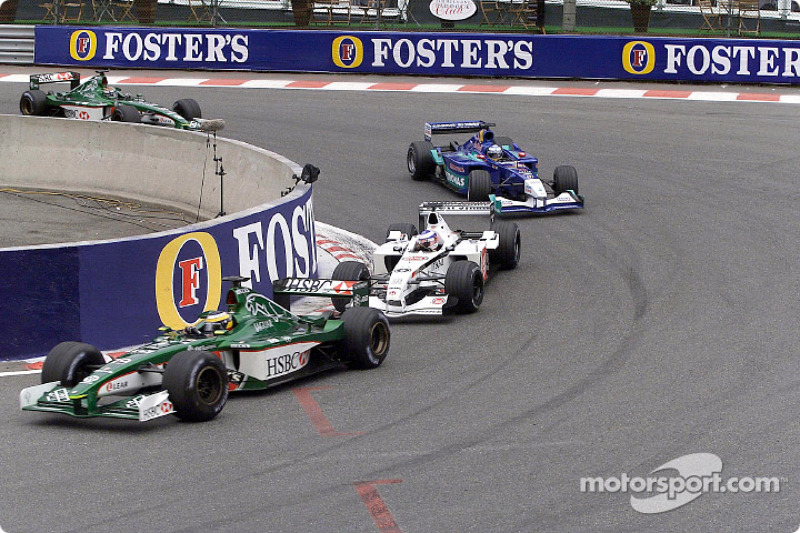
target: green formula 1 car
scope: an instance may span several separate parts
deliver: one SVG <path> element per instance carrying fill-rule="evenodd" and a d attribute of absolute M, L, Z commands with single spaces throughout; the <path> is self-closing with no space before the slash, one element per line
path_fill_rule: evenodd
<path fill-rule="evenodd" d="M 196 101 L 188 98 L 176 101 L 170 109 L 143 99 L 141 95 L 132 95 L 122 92 L 117 88 L 109 86 L 105 71 L 100 70 L 97 74 L 82 82 L 78 72 L 62 72 L 31 75 L 29 89 L 22 94 L 20 101 L 20 110 L 23 115 L 54 116 L 85 120 L 107 120 L 165 126 L 188 130 L 205 131 L 215 131 L 224 128 L 224 121 L 219 119 L 205 120 L 201 118 L 201 109 Z M 69 81 L 71 90 L 62 92 L 50 91 L 46 93 L 40 89 L 41 85 Z"/>
<path fill-rule="evenodd" d="M 233 285 L 227 294 L 227 311 L 206 311 L 195 324 L 178 331 L 163 327 L 162 334 L 151 342 L 112 359 L 91 345 L 79 342 L 62 342 L 52 349 L 45 359 L 41 377 L 42 384 L 23 389 L 20 394 L 20 407 L 24 410 L 60 413 L 82 418 L 109 417 L 146 421 L 170 414 L 188 421 L 208 421 L 221 412 L 231 391 L 263 389 L 334 367 L 373 368 L 381 364 L 389 351 L 390 333 L 388 322 L 381 312 L 364 306 L 368 301 L 367 282 L 345 282 L 330 280 L 290 279 L 274 282 L 275 300 L 271 300 L 243 285 L 247 278 L 229 277 Z M 353 299 L 354 306 L 339 314 L 331 310 L 300 316 L 289 311 L 291 294 Z"/>

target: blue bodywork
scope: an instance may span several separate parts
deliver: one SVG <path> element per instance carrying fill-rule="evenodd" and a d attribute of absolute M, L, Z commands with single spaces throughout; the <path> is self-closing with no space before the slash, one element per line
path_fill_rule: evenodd
<path fill-rule="evenodd" d="M 482 125 L 474 135 L 461 145 L 453 141 L 447 146 L 437 146 L 431 151 L 437 166 L 436 177 L 448 187 L 463 195 L 467 195 L 470 171 L 478 170 L 488 171 L 491 177 L 493 193 L 510 198 L 524 198 L 524 180 L 538 177 L 538 158 L 529 155 L 513 142 L 500 144 L 503 150 L 503 157 L 498 161 L 489 160 L 485 151 L 497 142 L 489 126 L 493 124 L 480 121 L 456 123 L 426 123 L 426 140 L 431 140 L 431 134 L 443 131 L 467 131 L 465 126 L 436 130 L 443 125 Z M 502 142 L 504 138 L 497 138 Z"/>

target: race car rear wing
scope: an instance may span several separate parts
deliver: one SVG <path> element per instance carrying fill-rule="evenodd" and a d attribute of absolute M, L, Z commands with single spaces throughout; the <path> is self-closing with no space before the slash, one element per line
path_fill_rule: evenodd
<path fill-rule="evenodd" d="M 368 305 L 369 295 L 369 281 L 345 281 L 329 279 L 283 278 L 273 282 L 273 300 L 288 311 L 292 296 L 304 296 L 327 297 L 339 299 L 352 299 L 354 306 Z"/>
<path fill-rule="evenodd" d="M 495 126 L 495 123 L 482 121 L 460 121 L 456 122 L 437 122 L 425 123 L 425 133 L 424 131 L 425 140 L 432 141 L 432 135 L 453 132 L 457 132 L 472 133 Z"/>
<path fill-rule="evenodd" d="M 432 201 L 428 202 L 423 202 L 419 207 L 419 227 L 423 228 L 427 227 L 429 222 L 433 224 L 430 217 L 437 214 L 456 215 L 489 215 L 491 221 L 493 221 L 496 213 L 499 212 L 496 201 L 483 202 L 449 201 Z"/>
<path fill-rule="evenodd" d="M 41 84 L 45 84 L 63 82 L 70 82 L 70 90 L 73 90 L 80 85 L 80 74 L 77 72 L 70 71 L 68 72 L 49 73 L 41 74 L 35 74 L 30 76 L 30 89 L 33 90 L 39 89 Z"/>

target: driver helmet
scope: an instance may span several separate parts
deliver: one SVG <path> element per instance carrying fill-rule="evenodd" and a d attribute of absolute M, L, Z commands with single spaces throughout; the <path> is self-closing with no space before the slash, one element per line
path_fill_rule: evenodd
<path fill-rule="evenodd" d="M 439 236 L 436 231 L 430 230 L 424 230 L 419 234 L 418 239 L 418 244 L 421 250 L 431 251 L 435 251 L 439 248 L 441 244 Z"/>
<path fill-rule="evenodd" d="M 487 149 L 486 154 L 488 158 L 492 160 L 497 161 L 501 159 L 503 155 L 503 151 L 502 147 L 496 144 L 493 144 Z"/>
<path fill-rule="evenodd" d="M 202 333 L 208 335 L 213 335 L 219 331 L 230 331 L 233 327 L 233 320 L 230 314 L 224 311 L 211 311 L 205 318 L 199 328 Z"/>

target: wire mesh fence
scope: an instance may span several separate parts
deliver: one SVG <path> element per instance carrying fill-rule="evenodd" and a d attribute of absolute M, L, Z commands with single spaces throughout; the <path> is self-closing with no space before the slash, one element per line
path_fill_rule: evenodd
<path fill-rule="evenodd" d="M 307 27 L 312 28 L 350 27 L 357 29 L 428 31 L 470 31 L 558 33 L 563 32 L 593 33 L 633 31 L 631 5 L 627 0 L 42 0 L 24 1 L 6 0 L 1 9 L 8 12 L 10 4 L 16 4 L 10 20 L 21 22 L 51 24 L 97 24 L 275 28 Z M 763 36 L 783 38 L 800 38 L 800 0 L 657 0 L 650 11 L 647 32 L 670 35 Z M 437 16 L 434 6 L 464 9 L 464 18 L 457 20 L 445 20 Z M 750 13 L 745 13 L 745 1 L 750 3 Z"/>

